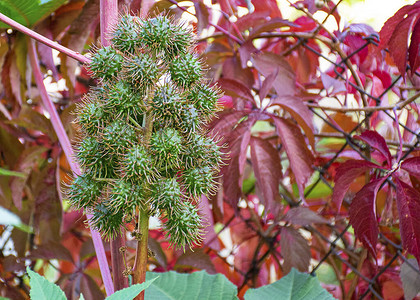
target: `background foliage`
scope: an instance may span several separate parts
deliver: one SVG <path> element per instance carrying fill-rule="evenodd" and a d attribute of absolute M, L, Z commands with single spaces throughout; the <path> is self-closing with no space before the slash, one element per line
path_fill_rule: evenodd
<path fill-rule="evenodd" d="M 295 2 L 296 16 L 286 21 L 275 0 L 257 1 L 226 0 L 209 2 L 125 0 L 120 2 L 135 13 L 152 14 L 162 11 L 177 17 L 190 15 L 191 25 L 200 37 L 197 49 L 209 68 L 209 80 L 218 84 L 225 94 L 219 101 L 224 110 L 208 124 L 210 135 L 217 134 L 225 137 L 220 142 L 231 159 L 222 169 L 219 179 L 222 189 L 211 198 L 201 197 L 201 212 L 209 221 L 202 247 L 184 252 L 170 248 L 167 240 L 158 228 L 150 232 L 149 248 L 155 253 L 148 268 L 156 272 L 206 270 L 209 274 L 222 273 L 237 287 L 241 298 L 248 289 L 266 285 L 283 277 L 293 268 L 315 274 L 333 296 L 345 299 L 369 297 L 390 299 L 414 298 L 419 291 L 420 226 L 419 221 L 420 178 L 419 165 L 418 79 L 420 28 L 418 3 L 400 10 L 387 22 L 379 34 L 366 24 L 346 24 L 340 17 L 340 1 L 299 1 Z M 0 36 L 1 94 L 0 111 L 0 205 L 15 214 L 34 230 L 22 230 L 16 227 L 1 226 L 0 295 L 14 299 L 27 299 L 29 292 L 25 271 L 25 261 L 61 286 L 69 299 L 77 299 L 82 292 L 86 299 L 104 299 L 100 276 L 91 239 L 81 212 L 70 210 L 60 187 L 69 180 L 69 168 L 40 99 L 27 59 L 27 38 L 19 32 L 3 30 Z M 74 50 L 85 54 L 89 45 L 99 45 L 99 0 L 70 0 L 64 4 L 60 1 L 41 1 L 28 11 L 20 10 L 20 19 L 14 11 L 0 7 L 1 13 L 9 13 L 24 24 Z M 75 105 L 95 82 L 84 67 L 63 55 L 57 55 L 48 47 L 38 44 L 38 52 L 50 91 L 70 138 L 78 136 L 73 124 Z M 127 264 L 133 265 L 133 241 L 128 241 Z M 24 6 L 26 1 L 13 1 Z"/>

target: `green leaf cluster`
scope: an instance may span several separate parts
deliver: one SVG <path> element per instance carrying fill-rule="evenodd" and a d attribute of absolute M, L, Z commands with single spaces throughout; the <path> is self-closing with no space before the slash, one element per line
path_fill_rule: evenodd
<path fill-rule="evenodd" d="M 164 224 L 165 233 L 171 243 L 179 247 L 191 246 L 201 240 L 202 222 L 196 205 L 201 196 L 213 193 L 216 188 L 215 177 L 222 162 L 220 145 L 206 135 L 203 125 L 213 117 L 218 108 L 217 103 L 220 93 L 217 87 L 211 86 L 203 79 L 203 66 L 194 50 L 194 40 L 191 31 L 185 26 L 163 15 L 144 20 L 134 16 L 122 16 L 112 32 L 111 45 L 94 51 L 89 68 L 93 77 L 98 78 L 98 86 L 89 92 L 77 108 L 77 123 L 82 134 L 76 150 L 76 158 L 82 167 L 84 173 L 76 178 L 68 190 L 68 197 L 73 207 L 86 209 L 94 215 L 91 222 L 107 239 L 117 235 L 126 222 L 135 219 L 139 210 L 160 216 Z"/>

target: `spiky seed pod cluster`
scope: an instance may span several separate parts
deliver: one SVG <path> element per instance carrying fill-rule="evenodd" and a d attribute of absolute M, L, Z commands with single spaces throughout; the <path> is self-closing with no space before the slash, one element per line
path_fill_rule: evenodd
<path fill-rule="evenodd" d="M 190 246 L 200 241 L 203 226 L 196 204 L 202 195 L 212 194 L 216 190 L 215 177 L 222 162 L 220 149 L 216 142 L 206 136 L 203 125 L 215 114 L 220 93 L 217 88 L 209 86 L 203 79 L 203 66 L 193 49 L 194 41 L 190 30 L 165 16 L 143 20 L 132 16 L 122 16 L 111 35 L 112 45 L 98 50 L 93 55 L 90 69 L 94 77 L 98 78 L 98 86 L 86 96 L 77 109 L 77 120 L 82 136 L 77 146 L 76 158 L 82 167 L 84 174 L 76 178 L 68 190 L 68 197 L 74 208 L 85 208 L 93 214 L 92 223 L 107 239 L 114 237 L 127 220 L 132 220 L 140 210 L 161 216 L 168 239 L 178 247 Z"/>

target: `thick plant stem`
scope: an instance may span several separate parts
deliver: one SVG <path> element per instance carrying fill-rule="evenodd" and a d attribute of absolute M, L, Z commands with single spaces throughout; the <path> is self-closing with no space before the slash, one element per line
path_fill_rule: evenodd
<path fill-rule="evenodd" d="M 76 161 L 74 161 L 74 155 L 72 147 L 63 125 L 54 105 L 49 96 L 43 83 L 43 76 L 39 67 L 39 62 L 35 48 L 35 44 L 33 40 L 30 40 L 28 47 L 29 56 L 36 84 L 38 88 L 44 107 L 49 113 L 51 122 L 56 133 L 59 141 L 72 170 L 75 175 L 80 175 L 81 171 L 80 167 Z M 99 233 L 91 228 L 91 232 L 92 238 L 98 261 L 99 266 L 104 284 L 107 295 L 111 295 L 114 291 L 110 271 L 102 241 Z M 91 220 L 91 215 L 87 214 L 87 219 Z"/>
<path fill-rule="evenodd" d="M 114 284 L 114 287 L 116 291 L 124 288 L 128 286 L 128 282 L 127 278 L 123 276 L 124 266 L 124 258 L 125 252 L 120 253 L 120 249 L 125 246 L 125 230 L 121 228 L 121 234 L 114 239 L 110 241 L 111 261 L 112 272 Z M 118 0 L 100 0 L 100 22 L 101 38 L 101 42 L 104 47 L 111 45 L 110 39 L 110 35 L 112 28 L 116 22 L 118 17 Z"/>
<path fill-rule="evenodd" d="M 134 267 L 134 283 L 142 283 L 145 281 L 147 268 L 148 254 L 148 240 L 149 220 L 149 216 L 147 211 L 142 208 L 139 209 L 138 234 L 138 238 L 136 254 L 136 259 Z M 138 300 L 144 300 L 144 290 L 134 299 Z"/>
<path fill-rule="evenodd" d="M 57 50 L 78 61 L 84 64 L 89 63 L 90 59 L 79 53 L 65 47 L 41 35 L 34 31 L 33 31 L 17 22 L 1 13 L 0 14 L 0 21 L 23 33 L 28 36 L 52 48 Z"/>

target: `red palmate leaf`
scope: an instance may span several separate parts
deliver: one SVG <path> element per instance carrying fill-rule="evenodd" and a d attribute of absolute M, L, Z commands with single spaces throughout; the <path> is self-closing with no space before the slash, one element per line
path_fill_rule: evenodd
<path fill-rule="evenodd" d="M 408 51 L 409 61 L 410 66 L 413 70 L 417 70 L 420 65 L 420 58 L 418 54 L 420 49 L 419 50 L 420 44 L 420 20 L 417 20 L 412 32 L 411 41 Z"/>
<path fill-rule="evenodd" d="M 214 220 L 208 198 L 204 195 L 202 195 L 198 204 L 198 206 L 200 213 L 205 221 L 204 222 L 206 223 L 205 227 L 203 231 L 203 245 L 205 245 L 213 249 L 213 250 L 220 251 L 220 243 L 215 232 L 214 227 Z"/>
<path fill-rule="evenodd" d="M 297 269 L 302 272 L 306 272 L 308 269 L 311 257 L 310 248 L 307 241 L 297 230 L 292 227 L 284 227 L 281 229 L 280 250 L 281 254 L 284 260 L 283 265 L 284 274 L 289 273 L 292 267 Z"/>
<path fill-rule="evenodd" d="M 272 116 L 276 127 L 276 130 L 282 142 L 284 148 L 289 159 L 290 165 L 296 181 L 299 191 L 299 193 L 302 199 L 304 198 L 304 188 L 307 181 L 313 172 L 312 165 L 314 161 L 314 157 L 307 147 L 307 144 L 300 130 L 300 128 L 290 121 L 280 117 Z"/>
<path fill-rule="evenodd" d="M 415 256 L 418 262 L 420 261 L 420 193 L 415 189 L 398 178 L 394 176 L 394 180 L 397 186 L 397 204 L 399 215 L 400 229 L 403 246 L 409 253 Z"/>
<path fill-rule="evenodd" d="M 267 77 L 279 70 L 273 84 L 278 96 L 293 95 L 295 94 L 295 75 L 293 70 L 287 61 L 281 56 L 277 54 L 269 52 L 265 52 L 258 55 L 253 55 L 251 59 L 256 69 L 265 77 Z"/>
<path fill-rule="evenodd" d="M 255 103 L 254 98 L 249 88 L 240 82 L 233 79 L 223 79 L 225 78 L 218 80 L 218 84 L 223 91 L 228 95 L 235 97 L 240 97 L 241 99 Z"/>
<path fill-rule="evenodd" d="M 273 83 L 277 76 L 279 71 L 278 67 L 275 71 L 266 77 L 261 86 L 261 88 L 259 92 L 259 96 L 261 101 L 265 98 L 272 87 Z"/>
<path fill-rule="evenodd" d="M 261 191 L 263 198 L 261 199 L 267 210 L 272 211 L 273 206 L 274 206 L 280 202 L 279 186 L 282 174 L 281 173 L 280 157 L 276 149 L 267 141 L 256 137 L 252 137 L 250 142 L 251 148 L 251 160 L 257 183 Z"/>
<path fill-rule="evenodd" d="M 366 130 L 368 131 L 364 131 L 361 135 L 357 135 L 353 137 L 356 139 L 361 140 L 363 141 L 371 147 L 379 152 L 383 158 L 387 161 L 387 163 L 386 167 L 389 168 L 392 166 L 392 157 L 390 153 L 389 149 L 384 138 L 375 131 L 374 131 Z"/>
<path fill-rule="evenodd" d="M 364 186 L 355 196 L 349 208 L 349 222 L 353 227 L 356 236 L 371 253 L 376 257 L 376 247 L 379 231 L 376 216 L 375 202 L 377 193 L 383 183 L 386 179 L 386 177 L 382 177 L 371 182 Z"/>
<path fill-rule="evenodd" d="M 335 179 L 335 184 L 332 197 L 332 201 L 336 204 L 338 212 L 340 210 L 342 203 L 344 197 L 348 189 L 354 180 L 359 176 L 365 172 L 372 169 L 381 167 L 373 163 L 363 160 L 348 160 L 337 168 Z"/>
<path fill-rule="evenodd" d="M 417 36 L 419 27 L 415 26 L 419 19 L 420 7 L 420 2 L 416 2 L 415 4 L 402 7 L 397 13 L 386 21 L 380 32 L 381 41 L 380 48 L 388 47 L 391 55 L 395 62 L 401 74 L 404 75 L 405 73 L 407 57 L 408 41 L 410 34 L 412 37 L 410 46 L 411 52 L 410 65 L 413 69 L 416 63 L 418 64 L 417 59 L 418 53 L 415 52 L 419 45 L 419 41 Z M 411 62 L 415 63 L 411 66 Z"/>
<path fill-rule="evenodd" d="M 269 17 L 269 11 L 262 11 L 260 12 L 254 12 L 250 14 L 247 14 L 238 18 L 238 19 L 235 23 L 240 31 L 244 31 L 250 28 L 253 28 L 267 21 L 267 17 Z"/>
<path fill-rule="evenodd" d="M 312 147 L 314 148 L 314 143 L 315 143 L 313 131 L 314 131 L 312 120 L 313 120 L 313 115 L 306 105 L 303 102 L 300 98 L 293 96 L 284 96 L 280 97 L 277 97 L 272 100 L 272 104 L 281 106 L 284 109 L 289 112 L 302 128 L 307 136 Z"/>
<path fill-rule="evenodd" d="M 290 209 L 285 215 L 283 219 L 283 221 L 289 222 L 294 225 L 307 226 L 315 223 L 316 224 L 327 224 L 330 222 L 329 221 L 320 216 L 316 213 L 308 208 L 299 206 L 300 207 L 295 207 Z"/>
<path fill-rule="evenodd" d="M 279 18 L 274 18 L 261 24 L 257 26 L 250 32 L 249 37 L 251 39 L 257 36 L 261 33 L 266 32 L 270 32 L 278 28 L 285 27 L 296 27 L 296 24 L 293 23 L 289 21 Z"/>
<path fill-rule="evenodd" d="M 416 177 L 420 178 L 420 157 L 413 157 L 405 160 L 401 163 L 401 168 L 407 171 L 412 175 L 416 176 Z"/>

